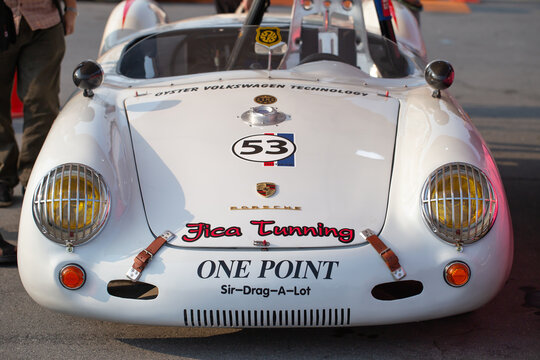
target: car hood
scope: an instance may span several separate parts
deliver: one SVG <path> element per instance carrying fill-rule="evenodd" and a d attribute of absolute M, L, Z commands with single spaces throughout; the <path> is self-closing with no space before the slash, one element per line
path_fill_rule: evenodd
<path fill-rule="evenodd" d="M 248 247 L 309 248 L 345 246 L 364 242 L 359 233 L 367 227 L 377 232 L 382 228 L 385 218 L 393 157 L 399 102 L 395 99 L 368 92 L 361 87 L 345 86 L 323 86 L 309 83 L 269 80 L 262 81 L 221 82 L 138 91 L 125 101 L 142 195 L 149 226 L 156 235 L 170 229 L 178 235 L 173 244 L 185 246 L 232 248 Z M 262 104 L 273 107 L 272 121 L 263 125 L 244 121 L 253 109 Z"/>

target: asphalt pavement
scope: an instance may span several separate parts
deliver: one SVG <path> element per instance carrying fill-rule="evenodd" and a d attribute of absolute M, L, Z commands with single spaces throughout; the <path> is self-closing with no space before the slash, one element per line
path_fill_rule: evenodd
<path fill-rule="evenodd" d="M 540 239 L 538 228 L 540 211 L 540 0 L 482 0 L 478 3 L 465 3 L 471 12 L 423 12 L 422 29 L 430 59 L 441 58 L 450 61 L 456 70 L 456 80 L 450 91 L 468 113 L 488 143 L 501 172 L 512 214 L 515 239 L 514 265 L 507 284 L 493 301 L 473 312 L 439 320 L 388 326 L 315 329 L 195 329 L 128 325 L 78 318 L 55 313 L 42 308 L 31 300 L 23 288 L 15 265 L 0 265 L 0 359 L 62 358 L 89 359 L 257 359 L 411 359 L 540 359 Z M 115 3 L 80 2 L 76 33 L 67 38 L 67 51 L 62 67 L 61 100 L 64 104 L 75 89 L 71 79 L 72 69 L 82 60 L 96 57 L 106 19 Z M 16 243 L 21 197 L 17 187 L 14 206 L 0 209 L 0 231 L 11 243 Z M 214 13 L 213 5 L 181 4 L 165 3 L 164 7 L 172 20 Z M 19 137 L 23 122 L 16 120 L 14 124 Z"/>

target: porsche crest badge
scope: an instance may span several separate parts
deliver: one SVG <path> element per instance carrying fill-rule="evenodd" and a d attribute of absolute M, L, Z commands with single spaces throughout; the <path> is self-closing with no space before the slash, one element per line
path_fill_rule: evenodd
<path fill-rule="evenodd" d="M 269 182 L 263 182 L 261 183 L 257 183 L 257 192 L 264 197 L 268 198 L 275 194 L 276 190 L 276 184 Z"/>
<path fill-rule="evenodd" d="M 257 29 L 256 42 L 260 44 L 265 46 L 270 47 L 281 42 L 282 40 L 279 28 L 275 27 L 261 27 Z"/>

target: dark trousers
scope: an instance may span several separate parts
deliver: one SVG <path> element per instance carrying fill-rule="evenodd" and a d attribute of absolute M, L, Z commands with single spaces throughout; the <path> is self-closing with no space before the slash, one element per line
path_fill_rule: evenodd
<path fill-rule="evenodd" d="M 214 0 L 215 7 L 217 13 L 233 13 L 236 11 L 242 0 Z"/>
<path fill-rule="evenodd" d="M 32 31 L 23 17 L 15 44 L 11 44 L 7 50 L 0 53 L 0 181 L 4 182 L 13 187 L 20 181 L 22 185 L 26 186 L 33 166 L 51 126 L 59 111 L 60 67 L 65 50 L 65 44 L 63 28 L 61 23 L 48 29 Z M 16 69 L 18 79 L 17 93 L 23 103 L 24 119 L 22 142 L 20 152 L 17 145 L 11 119 L 11 94 L 14 76 Z"/>

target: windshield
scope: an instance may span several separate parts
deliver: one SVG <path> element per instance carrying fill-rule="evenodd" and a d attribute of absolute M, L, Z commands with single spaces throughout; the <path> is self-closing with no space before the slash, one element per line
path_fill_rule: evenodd
<path fill-rule="evenodd" d="M 187 75 L 223 71 L 265 69 L 271 70 L 288 69 L 309 62 L 328 60 L 343 62 L 355 67 L 374 77 L 396 78 L 408 76 L 418 70 L 413 58 L 405 55 L 396 44 L 385 38 L 365 31 L 361 12 L 350 10 L 344 14 L 341 5 L 337 9 L 342 11 L 317 13 L 311 8 L 307 10 L 294 8 L 290 23 L 264 23 L 260 25 L 244 25 L 183 29 L 157 33 L 136 39 L 127 45 L 119 62 L 119 73 L 131 78 L 146 79 Z"/>
<path fill-rule="evenodd" d="M 255 52 L 255 43 L 253 35 L 248 38 L 246 33 L 256 33 L 258 26 L 244 27 L 244 35 L 247 41 L 240 48 L 233 64 L 228 64 L 230 60 L 236 41 L 241 33 L 241 27 L 204 28 L 181 30 L 151 35 L 142 39 L 138 39 L 128 46 L 121 60 L 119 70 L 121 74 L 133 78 L 154 78 L 231 70 L 252 69 L 263 69 L 268 67 L 268 55 L 260 55 Z M 283 56 L 274 56 L 271 60 L 271 68 L 276 69 Z M 282 33 L 286 34 L 287 30 L 283 28 Z"/>

